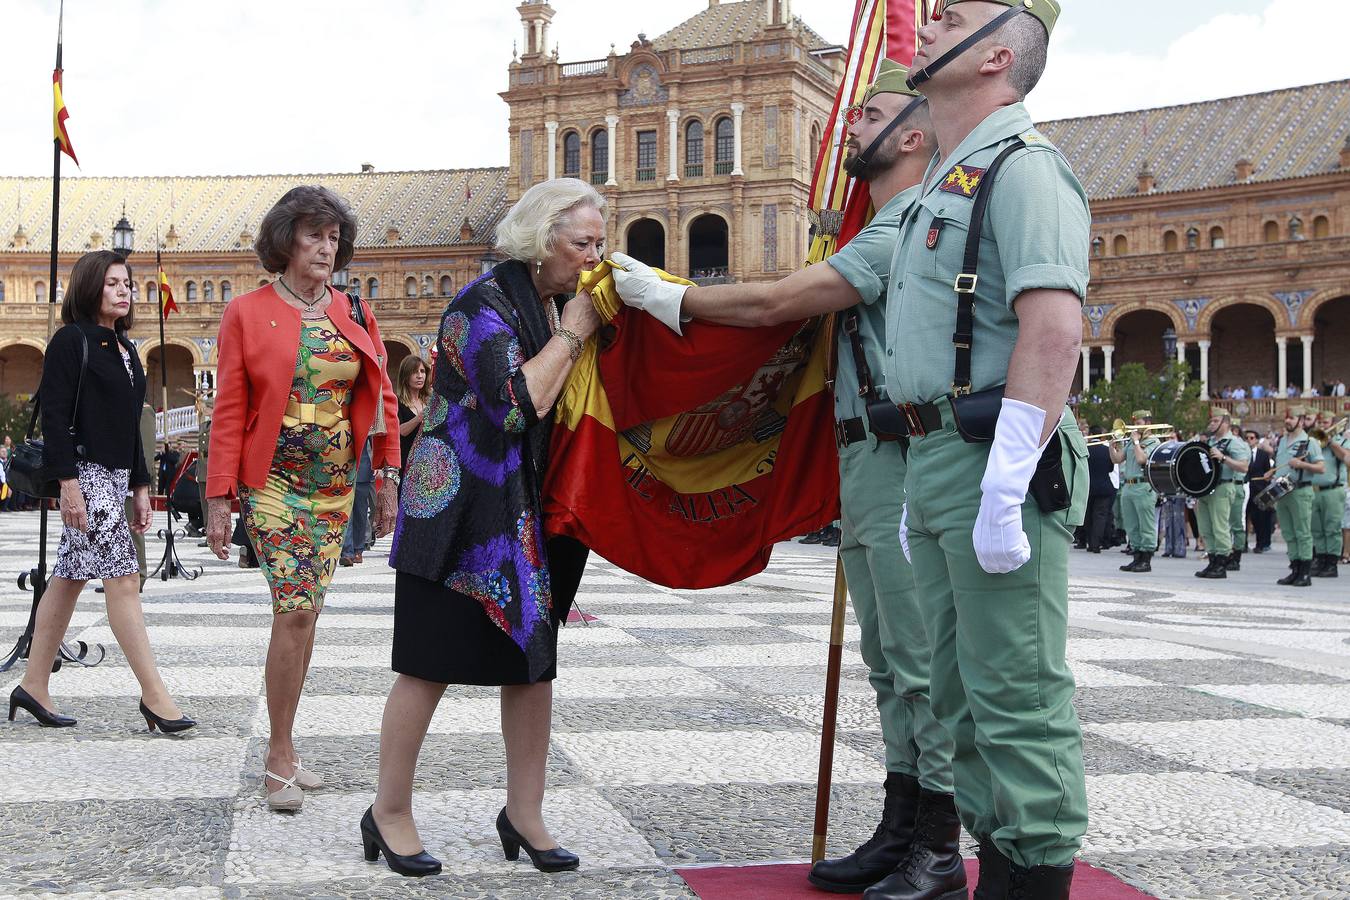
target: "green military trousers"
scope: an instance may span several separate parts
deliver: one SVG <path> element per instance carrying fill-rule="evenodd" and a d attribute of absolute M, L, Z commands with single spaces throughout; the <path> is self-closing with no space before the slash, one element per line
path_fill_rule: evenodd
<path fill-rule="evenodd" d="M 1312 487 L 1314 493 L 1312 506 L 1311 527 L 1314 554 L 1334 555 L 1339 559 L 1342 549 L 1341 523 L 1344 512 L 1346 487 Z"/>
<path fill-rule="evenodd" d="M 841 532 L 840 553 L 861 635 L 861 652 L 877 699 L 888 770 L 915 776 L 923 787 L 936 792 L 952 793 L 952 740 L 933 714 L 929 698 L 929 645 L 915 594 L 913 576 L 897 538 L 904 497 L 905 462 L 898 442 L 880 443 L 872 436 L 840 450 Z"/>
<path fill-rule="evenodd" d="M 1031 546 L 1032 560 L 1011 574 L 988 574 L 980 567 L 973 549 L 972 531 L 981 501 L 981 485 L 990 445 L 967 443 L 956 433 L 947 401 L 939 401 L 944 429 L 911 439 L 906 482 L 908 535 L 917 594 L 932 645 L 930 692 L 933 710 L 954 740 L 953 773 L 956 802 L 964 827 L 978 839 L 991 839 L 1001 853 L 1021 867 L 1070 864 L 1086 829 L 1087 815 L 1081 732 L 1073 705 L 1074 681 L 1066 663 L 1068 558 L 1073 529 L 1083 521 L 1088 489 L 1087 449 L 1071 417 L 1061 422 L 1062 458 L 1072 497 L 1071 509 L 1045 515 L 1030 498 L 1022 507 L 1023 527 Z"/>
<path fill-rule="evenodd" d="M 1241 482 L 1234 482 L 1230 520 L 1232 536 L 1232 550 L 1244 550 L 1247 546 L 1246 513 L 1247 491 L 1245 483 Z"/>
<path fill-rule="evenodd" d="M 1123 485 L 1120 491 L 1123 518 L 1130 548 L 1137 552 L 1154 553 L 1158 547 L 1157 526 L 1157 494 L 1147 482 Z"/>
<path fill-rule="evenodd" d="M 1292 561 L 1311 560 L 1313 552 L 1312 533 L 1311 527 L 1314 493 L 1311 487 L 1303 486 L 1295 489 L 1278 500 L 1276 509 L 1279 526 L 1287 545 L 1288 558 Z"/>
<path fill-rule="evenodd" d="M 1195 510 L 1197 522 L 1207 553 L 1222 556 L 1228 556 L 1233 550 L 1232 514 L 1234 493 L 1241 497 L 1241 485 L 1231 482 L 1221 482 L 1210 494 L 1198 500 Z"/>

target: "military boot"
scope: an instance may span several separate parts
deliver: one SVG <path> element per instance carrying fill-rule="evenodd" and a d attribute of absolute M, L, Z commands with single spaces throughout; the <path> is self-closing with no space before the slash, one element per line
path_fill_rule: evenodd
<path fill-rule="evenodd" d="M 1338 578 L 1338 568 L 1339 558 L 1334 554 L 1323 554 L 1324 565 L 1320 571 L 1312 571 L 1312 575 L 1317 577 Z"/>
<path fill-rule="evenodd" d="M 1224 562 L 1226 558 L 1212 553 L 1207 555 L 1208 564 L 1205 568 L 1194 573 L 1196 577 L 1208 579 L 1222 579 L 1227 577 L 1227 571 Z"/>
<path fill-rule="evenodd" d="M 1310 575 L 1312 563 L 1311 559 L 1297 561 L 1295 572 L 1295 579 L 1290 582 L 1290 586 L 1304 587 L 1308 587 L 1312 584 Z"/>
<path fill-rule="evenodd" d="M 959 851 L 960 824 L 952 795 L 925 790 L 921 791 L 914 839 L 908 854 L 887 877 L 866 890 L 863 895 L 864 900 L 967 900 L 967 882 L 963 861 Z"/>
<path fill-rule="evenodd" d="M 978 853 L 980 865 L 979 877 L 973 900 L 1069 900 L 1074 865 L 1058 866 L 1042 865 L 1028 869 L 1017 866 L 1001 854 L 992 843 L 981 841 Z"/>
<path fill-rule="evenodd" d="M 857 893 L 880 881 L 892 872 L 908 853 L 913 841 L 920 800 L 920 787 L 917 779 L 904 773 L 887 773 L 885 784 L 886 797 L 881 820 L 872 837 L 850 854 L 841 858 L 821 860 L 813 865 L 808 876 L 810 882 L 826 891 L 841 893 Z"/>
<path fill-rule="evenodd" d="M 1243 551 L 1235 548 L 1224 560 L 1224 567 L 1226 571 L 1233 572 L 1238 572 L 1241 568 L 1241 558 Z"/>
<path fill-rule="evenodd" d="M 1298 578 L 1298 574 L 1300 569 L 1300 561 L 1294 560 L 1290 560 L 1290 570 L 1289 574 L 1282 578 L 1277 580 L 1277 584 L 1285 586 L 1292 585 L 1294 581 Z"/>

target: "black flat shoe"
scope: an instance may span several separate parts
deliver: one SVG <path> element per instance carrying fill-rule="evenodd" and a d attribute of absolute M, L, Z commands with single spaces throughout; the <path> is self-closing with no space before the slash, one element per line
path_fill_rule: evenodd
<path fill-rule="evenodd" d="M 542 850 L 536 850 L 519 834 L 509 820 L 504 806 L 496 819 L 496 827 L 503 846 L 505 858 L 510 861 L 518 860 L 520 848 L 525 850 L 535 868 L 543 872 L 556 872 L 574 870 L 579 867 L 579 857 L 561 847 Z"/>
<path fill-rule="evenodd" d="M 196 726 L 197 722 L 185 716 L 179 719 L 169 720 L 162 718 L 149 709 L 142 700 L 139 704 L 139 711 L 145 719 L 149 730 L 153 732 L 157 729 L 166 734 L 173 734 L 185 731 Z"/>
<path fill-rule="evenodd" d="M 396 873 L 404 876 L 417 877 L 439 874 L 442 870 L 442 863 L 423 850 L 416 854 L 402 856 L 391 851 L 382 837 L 373 817 L 373 807 L 368 807 L 360 823 L 365 860 L 374 863 L 383 852 L 389 868 Z"/>
<path fill-rule="evenodd" d="M 40 704 L 25 690 L 20 686 L 16 686 L 10 694 L 8 720 L 12 722 L 15 718 L 16 709 L 21 708 L 30 713 L 42 727 L 74 727 L 77 723 L 76 719 L 49 711 Z"/>

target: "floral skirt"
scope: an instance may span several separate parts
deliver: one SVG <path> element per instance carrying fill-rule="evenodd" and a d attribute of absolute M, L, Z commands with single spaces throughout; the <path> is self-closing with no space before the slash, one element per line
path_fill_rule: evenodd
<path fill-rule="evenodd" d="M 139 564 L 126 514 L 126 501 L 130 472 L 125 469 L 111 470 L 97 463 L 78 461 L 76 465 L 79 485 L 85 502 L 89 531 L 83 532 L 67 526 L 63 530 L 57 552 L 57 559 L 52 572 L 53 576 L 73 580 L 106 579 L 138 574 Z"/>

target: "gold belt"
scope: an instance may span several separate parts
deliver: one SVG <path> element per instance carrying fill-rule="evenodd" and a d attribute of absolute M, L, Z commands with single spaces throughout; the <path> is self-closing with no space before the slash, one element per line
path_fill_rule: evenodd
<path fill-rule="evenodd" d="M 335 428 L 347 419 L 343 414 L 343 406 L 336 401 L 332 400 L 317 404 L 309 403 L 300 403 L 289 399 L 283 416 L 282 423 L 283 427 L 292 428 L 302 425 L 315 424 L 325 428 Z"/>

